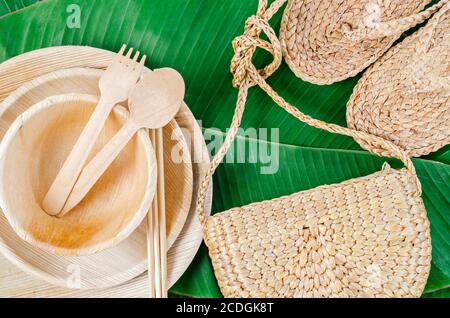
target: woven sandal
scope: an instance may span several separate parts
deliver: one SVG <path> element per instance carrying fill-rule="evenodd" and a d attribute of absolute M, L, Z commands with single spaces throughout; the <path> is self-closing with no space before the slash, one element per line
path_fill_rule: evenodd
<path fill-rule="evenodd" d="M 330 84 L 356 75 L 377 60 L 401 35 L 405 31 L 422 22 L 442 6 L 441 2 L 424 11 L 420 12 L 430 0 L 393 0 L 389 1 L 373 0 L 289 0 L 282 19 L 280 35 L 284 58 L 291 69 L 297 76 L 306 81 L 317 84 Z"/>
<path fill-rule="evenodd" d="M 347 123 L 350 128 L 367 132 L 390 140 L 405 150 L 410 156 L 421 156 L 437 150 L 450 143 L 450 4 L 448 0 L 446 5 L 428 21 L 427 25 L 422 28 L 391 49 L 378 61 L 367 70 L 355 88 L 347 107 Z M 370 150 L 371 146 L 362 140 L 357 140 L 364 148 Z"/>
<path fill-rule="evenodd" d="M 215 156 L 200 185 L 197 202 L 197 212 L 204 229 L 204 237 L 221 291 L 227 297 L 419 297 L 427 281 L 431 259 L 431 245 L 429 223 L 421 196 L 421 186 L 411 160 L 404 151 L 391 142 L 370 134 L 331 124 L 309 117 L 287 102 L 270 87 L 265 80 L 280 66 L 282 54 L 280 42 L 268 22 L 279 7 L 281 1 L 275 1 L 268 9 L 266 0 L 260 0 L 257 15 L 248 18 L 244 34 L 233 41 L 235 55 L 231 64 L 234 86 L 239 89 L 235 112 L 224 143 Z M 373 145 L 371 153 L 400 159 L 406 167 L 399 171 L 386 166 L 378 173 L 332 185 L 327 185 L 276 199 L 248 205 L 210 216 L 205 215 L 203 208 L 206 194 L 213 173 L 224 157 L 235 137 L 243 115 L 249 88 L 257 84 L 281 107 L 298 119 L 314 127 L 364 140 Z M 268 50 L 274 57 L 273 63 L 258 71 L 252 63 L 252 57 L 257 47 Z M 258 36 L 263 31 L 270 41 L 263 40 Z"/>

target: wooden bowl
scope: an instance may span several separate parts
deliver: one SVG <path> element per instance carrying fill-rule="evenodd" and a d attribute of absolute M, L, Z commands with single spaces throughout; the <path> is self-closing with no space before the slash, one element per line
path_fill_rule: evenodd
<path fill-rule="evenodd" d="M 41 207 L 42 200 L 98 102 L 98 97 L 93 95 L 69 94 L 49 97 L 30 108 L 15 120 L 7 132 L 0 146 L 0 204 L 11 226 L 22 239 L 36 246 L 58 254 L 74 256 L 92 254 L 114 246 L 129 236 L 139 225 L 146 215 L 155 192 L 156 182 L 155 155 L 145 130 L 141 130 L 125 148 L 92 189 L 83 201 L 68 214 L 61 218 L 49 216 Z M 119 109 L 109 117 L 92 153 L 91 159 L 125 122 L 127 112 Z"/>
<path fill-rule="evenodd" d="M 62 256 L 38 248 L 20 239 L 9 224 L 4 215 L 0 212 L 0 291 L 0 296 L 61 297 L 148 297 L 148 278 L 144 272 L 147 268 L 146 251 L 146 226 L 144 222 L 126 239 L 116 246 L 95 254 L 77 257 Z M 88 94 L 98 94 L 98 80 L 104 70 L 115 56 L 115 52 L 84 46 L 66 46 L 42 49 L 23 54 L 0 64 L 0 130 L 0 140 L 14 120 L 35 103 L 51 95 L 74 92 Z M 183 144 L 192 157 L 192 168 L 194 188 L 187 218 L 180 233 L 168 252 L 168 272 L 169 286 L 173 285 L 185 271 L 193 259 L 202 241 L 202 227 L 195 212 L 196 206 L 196 196 L 200 179 L 209 165 L 208 151 L 200 128 L 194 116 L 184 103 L 181 110 L 177 115 L 175 124 L 186 137 Z M 78 268 L 81 274 L 80 290 L 67 288 L 67 279 L 71 277 L 73 268 Z M 178 164 L 171 170 L 175 176 L 187 175 L 187 164 Z M 208 214 L 211 207 L 212 190 L 210 187 L 206 206 Z M 178 194 L 187 186 L 172 184 Z M 21 103 L 9 103 L 10 97 L 17 98 Z M 183 140 L 170 140 L 174 146 Z M 172 129 L 165 126 L 164 131 Z M 30 70 L 23 73 L 23 69 Z"/>
<path fill-rule="evenodd" d="M 189 149 L 182 132 L 176 120 L 172 120 L 163 130 L 164 138 L 164 149 L 166 149 L 164 166 L 166 179 L 171 181 L 165 183 L 166 205 L 166 223 L 167 247 L 170 248 L 181 231 L 188 215 L 191 203 L 193 190 L 193 169 Z M 44 75 L 20 87 L 6 98 L 0 106 L 0 112 L 5 120 L 0 122 L 0 139 L 3 135 L 3 131 L 7 130 L 12 122 L 24 111 L 32 105 L 49 96 L 75 92 L 81 94 L 90 94 L 99 96 L 98 81 L 103 71 L 95 69 L 81 68 L 65 69 Z M 183 157 L 182 163 L 171 159 L 175 157 Z M 127 107 L 127 103 L 123 102 L 122 106 Z M 171 152 L 177 152 L 174 156 Z M 79 203 L 84 204 L 84 200 Z"/>

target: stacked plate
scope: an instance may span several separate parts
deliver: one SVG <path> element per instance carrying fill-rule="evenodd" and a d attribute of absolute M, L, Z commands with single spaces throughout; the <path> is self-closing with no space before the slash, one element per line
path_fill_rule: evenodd
<path fill-rule="evenodd" d="M 115 297 L 146 296 L 148 292 L 148 281 L 144 273 L 147 268 L 146 227 L 144 222 L 127 238 L 117 245 L 94 254 L 79 256 L 67 256 L 56 253 L 21 239 L 13 229 L 4 215 L 0 212 L 0 253 L 27 274 L 14 273 L 9 265 L 0 258 L 0 296 L 110 296 Z M 76 94 L 99 95 L 98 81 L 103 71 L 110 63 L 116 53 L 89 47 L 67 46 L 42 49 L 24 54 L 7 61 L 0 65 L 0 136 L 2 139 L 12 123 L 29 108 L 50 96 L 68 94 Z M 202 230 L 195 214 L 195 199 L 201 172 L 209 162 L 208 154 L 201 130 L 187 106 L 183 105 L 181 110 L 170 124 L 164 128 L 164 150 L 171 152 L 178 146 L 182 158 L 175 162 L 171 153 L 167 153 L 165 157 L 165 188 L 167 206 L 168 278 L 170 287 L 176 282 L 188 267 L 195 255 L 202 240 Z M 27 273 L 47 283 L 45 288 L 34 280 L 28 279 Z M 21 281 L 20 288 L 14 289 L 11 285 L 16 281 Z M 207 206 L 208 212 L 211 205 L 209 200 Z"/>

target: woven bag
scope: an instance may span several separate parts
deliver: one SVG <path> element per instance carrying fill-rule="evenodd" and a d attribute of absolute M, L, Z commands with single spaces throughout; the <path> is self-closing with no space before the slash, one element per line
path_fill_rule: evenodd
<path fill-rule="evenodd" d="M 218 151 L 200 184 L 197 205 L 197 212 L 204 227 L 204 237 L 219 285 L 224 296 L 229 297 L 420 297 L 426 282 L 430 268 L 431 246 L 429 223 L 421 197 L 421 186 L 410 158 L 396 145 L 379 137 L 317 120 L 306 115 L 280 97 L 264 80 L 279 67 L 281 60 L 281 44 L 268 22 L 280 6 L 281 1 L 275 1 L 267 8 L 267 0 L 260 0 L 257 15 L 250 17 L 247 21 L 244 34 L 233 41 L 235 55 L 230 66 L 234 77 L 233 83 L 239 90 L 234 116 L 223 145 Z M 406 167 L 399 171 L 386 166 L 378 173 L 332 185 L 327 185 L 276 199 L 252 204 L 207 217 L 203 209 L 206 193 L 213 173 L 224 157 L 236 134 L 243 114 L 249 88 L 257 84 L 281 107 L 300 120 L 314 127 L 364 140 L 372 145 L 371 152 L 400 159 Z M 274 56 L 273 63 L 258 71 L 252 63 L 252 57 L 257 47 L 267 50 Z M 269 40 L 263 40 L 259 36 L 263 31 Z"/>
<path fill-rule="evenodd" d="M 347 106 L 347 122 L 349 127 L 376 135 L 390 140 L 403 149 L 411 156 L 421 156 L 437 150 L 450 143 L 450 1 L 445 0 L 445 6 L 432 17 L 424 27 L 392 48 L 379 60 L 367 70 L 356 86 Z M 370 150 L 370 145 L 362 140 L 358 140 L 363 148 Z"/>
<path fill-rule="evenodd" d="M 382 54 L 388 50 L 403 32 L 422 22 L 442 6 L 441 2 L 424 11 L 420 12 L 430 0 L 289 0 L 281 23 L 280 38 L 283 52 L 286 62 L 295 74 L 302 79 L 315 84 L 330 84 L 354 76 L 377 60 Z"/>

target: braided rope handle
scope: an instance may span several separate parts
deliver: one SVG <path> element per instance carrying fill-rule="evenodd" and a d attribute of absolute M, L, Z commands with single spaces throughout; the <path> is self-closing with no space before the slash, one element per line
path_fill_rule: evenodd
<path fill-rule="evenodd" d="M 197 214 L 202 225 L 206 222 L 206 215 L 204 211 L 204 207 L 207 190 L 214 172 L 225 156 L 237 134 L 243 116 L 249 88 L 257 85 L 263 90 L 282 108 L 301 121 L 309 125 L 326 131 L 364 140 L 371 145 L 371 152 L 379 156 L 396 158 L 401 160 L 406 168 L 410 173 L 418 196 L 422 194 L 421 185 L 412 162 L 404 150 L 389 141 L 377 136 L 315 119 L 305 114 L 289 103 L 275 92 L 265 80 L 277 70 L 282 60 L 282 53 L 281 44 L 273 29 L 268 22 L 272 17 L 287 0 L 275 0 L 268 9 L 266 0 L 259 0 L 258 10 L 256 15 L 249 17 L 246 22 L 244 34 L 234 39 L 233 44 L 235 54 L 231 62 L 231 71 L 233 75 L 233 86 L 239 89 L 235 110 L 232 120 L 223 144 L 211 162 L 210 166 L 203 177 L 200 184 L 197 201 Z M 264 49 L 273 55 L 273 62 L 258 71 L 252 62 L 252 57 L 257 47 Z M 259 36 L 261 32 L 265 33 L 269 41 L 261 40 Z"/>
<path fill-rule="evenodd" d="M 449 0 L 441 0 L 441 1 L 423 11 L 413 15 L 378 23 L 374 26 L 371 27 L 367 26 L 353 30 L 349 30 L 349 25 L 344 25 L 348 28 L 343 29 L 344 33 L 355 42 L 361 41 L 367 39 L 377 39 L 385 37 L 397 36 L 423 22 L 445 5 L 449 3 Z"/>

